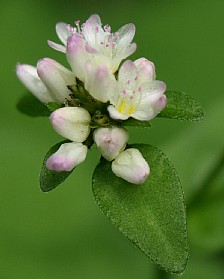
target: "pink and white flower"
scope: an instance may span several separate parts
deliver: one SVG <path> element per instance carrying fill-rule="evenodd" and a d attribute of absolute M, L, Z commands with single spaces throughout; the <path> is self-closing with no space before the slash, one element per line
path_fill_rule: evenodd
<path fill-rule="evenodd" d="M 111 161 L 117 157 L 125 148 L 128 140 L 128 133 L 125 129 L 116 127 L 111 127 L 113 128 L 99 128 L 94 131 L 94 140 L 101 153 L 101 154 L 106 160 Z"/>
<path fill-rule="evenodd" d="M 133 62 L 128 59 L 121 67 L 118 74 L 118 79 L 116 83 L 116 91 L 112 90 L 109 94 L 109 98 L 111 105 L 108 106 L 108 111 L 111 118 L 116 119 L 125 120 L 131 117 L 140 120 L 145 121 L 150 120 L 156 116 L 166 105 L 166 97 L 164 94 L 166 87 L 165 83 L 161 81 L 155 80 L 155 69 L 153 63 L 144 58 L 141 58 Z"/>
<path fill-rule="evenodd" d="M 111 28 L 109 25 L 105 25 L 102 29 L 102 25 L 100 17 L 94 13 L 85 23 L 80 26 L 80 22 L 76 20 L 76 27 L 71 27 L 71 26 L 61 22 L 56 25 L 56 31 L 60 40 L 64 46 L 48 41 L 49 45 L 53 48 L 57 50 L 62 52 L 66 52 L 67 47 L 67 53 L 68 61 L 72 64 L 76 65 L 75 58 L 71 58 L 70 52 L 71 48 L 71 40 L 74 47 L 81 56 L 82 65 L 85 69 L 85 63 L 86 59 L 94 60 L 96 64 L 103 64 L 107 66 L 113 73 L 117 70 L 121 61 L 135 52 L 136 48 L 136 43 L 131 43 L 135 33 L 135 28 L 134 24 L 127 24 L 122 27 L 115 33 L 111 33 Z M 77 41 L 77 48 L 74 44 L 74 41 Z M 75 37 L 69 40 L 69 38 L 74 36 Z M 78 78 L 82 79 L 77 75 Z"/>
<path fill-rule="evenodd" d="M 129 148 L 119 154 L 117 158 L 113 161 L 111 166 L 113 171 L 115 175 L 131 183 L 136 184 L 141 184 L 145 182 L 150 173 L 150 169 L 148 164 L 144 158 L 139 150 L 134 148 Z"/>
<path fill-rule="evenodd" d="M 80 164 L 85 160 L 87 153 L 87 146 L 80 143 L 74 142 L 70 142 L 72 143 L 66 143 L 61 145 L 59 149 L 54 154 L 50 156 L 46 162 L 46 166 L 49 170 L 53 170 L 59 172 L 66 171 L 70 171 L 75 167 Z"/>

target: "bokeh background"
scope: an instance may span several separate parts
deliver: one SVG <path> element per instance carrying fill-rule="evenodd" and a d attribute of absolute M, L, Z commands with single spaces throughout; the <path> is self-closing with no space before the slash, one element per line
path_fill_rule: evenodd
<path fill-rule="evenodd" d="M 182 278 L 213 279 L 223 278 L 224 274 L 224 170 L 223 166 L 224 140 L 224 94 L 223 90 L 224 60 L 224 21 L 223 16 L 224 0 L 196 0 L 158 0 L 70 1 L 50 0 L 46 1 L 10 0 L 2 0 L 0 6 L 1 61 L 0 68 L 0 154 L 0 279 L 38 279 L 85 278 L 132 279 L 177 278 L 159 271 L 144 255 L 118 232 L 102 214 L 95 203 L 91 190 L 91 175 L 100 157 L 95 150 L 89 152 L 87 160 L 68 179 L 65 183 L 50 193 L 42 193 L 39 188 L 38 177 L 43 157 L 50 147 L 62 139 L 53 130 L 47 118 L 30 118 L 16 111 L 16 103 L 26 90 L 15 77 L 15 66 L 17 62 L 35 65 L 38 59 L 45 57 L 51 57 L 68 66 L 64 55 L 48 48 L 47 39 L 58 41 L 54 28 L 57 21 L 72 23 L 79 18 L 83 23 L 92 13 L 99 13 L 104 24 L 109 23 L 114 31 L 126 23 L 133 22 L 137 28 L 135 39 L 139 48 L 132 58 L 146 57 L 156 64 L 157 78 L 166 82 L 168 89 L 183 91 L 195 97 L 205 108 L 206 115 L 204 121 L 199 123 L 191 123 L 159 118 L 153 120 L 153 127 L 146 131 L 130 128 L 130 141 L 134 143 L 150 143 L 162 149 L 170 158 L 180 175 L 188 208 L 188 224 L 191 252 L 189 263 Z"/>

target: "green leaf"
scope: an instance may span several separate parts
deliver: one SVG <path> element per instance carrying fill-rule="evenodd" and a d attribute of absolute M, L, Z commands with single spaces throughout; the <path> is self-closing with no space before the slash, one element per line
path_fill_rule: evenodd
<path fill-rule="evenodd" d="M 50 112 L 52 112 L 64 106 L 62 106 L 62 105 L 55 102 L 50 102 L 46 104 L 47 107 Z"/>
<path fill-rule="evenodd" d="M 40 174 L 39 181 L 40 179 L 40 187 L 43 192 L 47 192 L 52 190 L 55 188 L 64 181 L 65 181 L 67 177 L 71 174 L 74 169 L 71 171 L 67 172 L 63 171 L 64 172 L 58 172 L 46 169 L 46 162 L 49 157 L 58 150 L 61 145 L 62 144 L 70 141 L 62 141 L 62 142 L 55 144 L 47 153 L 44 159 L 42 168 Z"/>
<path fill-rule="evenodd" d="M 130 119 L 120 122 L 120 125 L 124 127 L 127 126 L 131 126 L 143 128 L 149 128 L 151 127 L 151 123 L 148 121 L 143 121 L 137 120 L 133 118 L 128 118 Z"/>
<path fill-rule="evenodd" d="M 27 93 L 23 95 L 20 99 L 17 104 L 17 109 L 22 113 L 32 117 L 36 117 L 41 116 L 41 117 L 50 115 L 50 113 L 47 107 L 36 98 L 32 93 L 28 92 Z"/>
<path fill-rule="evenodd" d="M 183 120 L 198 121 L 202 120 L 204 116 L 204 112 L 203 109 L 198 102 L 195 101 L 194 98 L 184 93 L 179 92 L 175 91 L 168 91 L 165 93 L 167 97 L 167 105 L 158 115 L 158 117 L 163 117 L 167 118 Z"/>
<path fill-rule="evenodd" d="M 151 174 L 145 183 L 141 185 L 135 185 L 115 176 L 111 170 L 110 162 L 102 160 L 95 170 L 93 176 L 93 193 L 95 198 L 103 213 L 109 218 L 113 225 L 121 231 L 127 238 L 144 252 L 152 261 L 156 263 L 163 269 L 172 273 L 182 273 L 186 266 L 188 258 L 188 243 L 186 225 L 186 218 L 185 207 L 182 189 L 178 176 L 174 168 L 165 154 L 158 149 L 149 145 L 141 144 L 136 144 L 131 146 L 140 150 L 146 160 L 150 163 Z"/>

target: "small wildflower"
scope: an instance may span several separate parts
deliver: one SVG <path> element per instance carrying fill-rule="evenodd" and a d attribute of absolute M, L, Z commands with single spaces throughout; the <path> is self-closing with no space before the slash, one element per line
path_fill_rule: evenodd
<path fill-rule="evenodd" d="M 110 92 L 109 98 L 111 105 L 109 105 L 108 110 L 111 118 L 116 119 L 125 120 L 131 117 L 143 121 L 150 120 L 156 116 L 166 105 L 166 97 L 164 94 L 166 87 L 165 83 L 161 81 L 155 80 L 154 64 L 146 59 L 144 57 L 133 62 L 129 60 L 125 62 L 121 67 L 118 74 L 118 79 L 116 85 L 116 90 Z"/>

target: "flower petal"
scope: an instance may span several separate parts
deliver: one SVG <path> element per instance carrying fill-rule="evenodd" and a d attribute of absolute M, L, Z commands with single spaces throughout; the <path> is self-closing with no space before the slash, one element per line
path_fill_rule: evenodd
<path fill-rule="evenodd" d="M 148 176 L 150 172 L 149 166 L 139 150 L 134 148 L 129 148 L 131 149 L 127 149 L 119 154 L 117 158 L 112 162 L 112 170 L 115 174 L 115 175 L 124 179 L 131 183 L 136 184 L 140 184 L 144 183 Z"/>
<path fill-rule="evenodd" d="M 117 52 L 120 52 L 124 50 L 132 41 L 134 37 L 135 33 L 135 25 L 131 23 L 129 24 L 127 24 L 120 28 L 117 32 L 119 34 L 118 41 L 116 48 L 117 48 Z"/>
<path fill-rule="evenodd" d="M 127 120 L 129 117 L 129 115 L 125 115 L 118 112 L 116 108 L 112 105 L 109 105 L 107 108 L 108 111 L 111 118 L 115 120 Z"/>
<path fill-rule="evenodd" d="M 104 65 L 100 65 L 96 66 L 92 64 L 89 60 L 86 66 L 86 78 L 85 87 L 88 92 L 97 100 L 101 101 L 102 102 L 107 102 L 109 99 L 109 95 L 113 90 L 116 81 L 114 76 L 108 68 Z"/>
<path fill-rule="evenodd" d="M 118 74 L 118 82 L 121 83 L 121 87 L 123 87 L 123 89 L 127 88 L 131 88 L 134 89 L 136 85 L 137 81 L 138 72 L 136 67 L 134 63 L 130 60 L 128 60 L 124 62 L 121 67 Z"/>
<path fill-rule="evenodd" d="M 69 25 L 63 22 L 60 22 L 56 24 L 56 32 L 58 36 L 62 43 L 66 46 L 68 37 L 71 35 L 71 31 L 70 33 L 67 27 Z"/>
<path fill-rule="evenodd" d="M 70 142 L 72 143 L 66 143 L 61 145 L 57 152 L 50 156 L 46 162 L 46 166 L 49 170 L 53 170 L 59 172 L 66 171 L 70 171 L 85 160 L 87 153 L 87 146 L 82 144 L 83 143 Z"/>
<path fill-rule="evenodd" d="M 144 83 L 146 82 L 155 80 L 155 68 L 154 63 L 150 61 L 145 58 L 141 58 L 136 60 L 135 59 L 134 63 L 138 70 L 138 80 L 140 83 Z"/>
<path fill-rule="evenodd" d="M 82 142 L 86 140 L 90 132 L 90 128 L 89 126 L 91 119 L 91 117 L 87 110 L 83 108 L 79 107 L 66 107 L 55 110 L 52 114 L 51 113 L 50 119 L 54 129 L 55 129 L 57 133 L 64 137 L 76 142 Z"/>
<path fill-rule="evenodd" d="M 86 50 L 85 43 L 82 38 L 79 34 L 75 33 L 75 34 L 69 37 L 68 40 L 66 53 L 68 61 L 74 73 L 80 80 L 84 82 L 85 81 L 86 71 L 85 67 L 86 63 L 89 59 L 89 58 L 88 54 Z"/>
<path fill-rule="evenodd" d="M 49 46 L 54 49 L 63 53 L 66 53 L 66 47 L 56 43 L 49 40 L 47 41 Z"/>
<path fill-rule="evenodd" d="M 20 80 L 31 93 L 38 98 L 41 102 L 45 103 L 52 102 L 53 100 L 51 96 L 51 94 L 44 84 L 40 79 L 38 76 L 37 71 L 37 69 L 33 66 L 25 64 L 18 64 L 16 68 L 16 72 L 18 77 Z"/>
<path fill-rule="evenodd" d="M 142 99 L 141 103 L 143 104 L 147 102 L 153 102 L 154 100 L 158 100 L 158 98 L 162 96 L 166 90 L 166 85 L 164 82 L 157 80 L 156 80 L 142 84 Z"/>
<path fill-rule="evenodd" d="M 66 98 L 69 98 L 70 90 L 66 87 L 69 85 L 75 84 L 76 82 L 74 74 L 59 63 L 56 61 L 52 59 L 48 58 L 40 59 L 37 65 L 37 71 L 39 76 L 46 86 L 54 94 L 54 98 L 56 102 L 63 103 L 66 101 Z"/>

